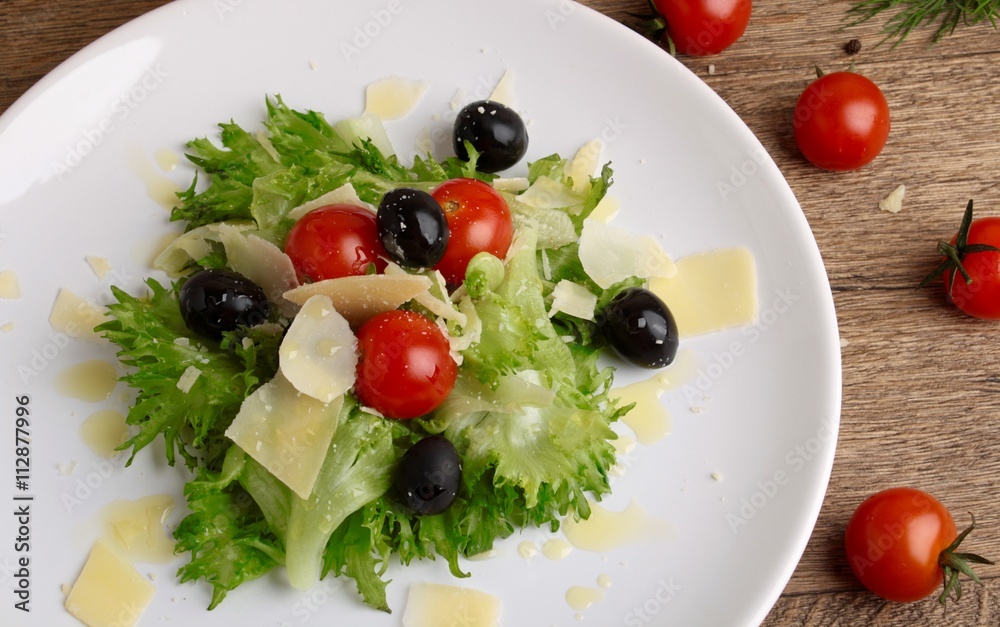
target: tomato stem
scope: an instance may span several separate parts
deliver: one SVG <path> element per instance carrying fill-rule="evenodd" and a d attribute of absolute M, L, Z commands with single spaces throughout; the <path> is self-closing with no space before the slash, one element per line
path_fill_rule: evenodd
<path fill-rule="evenodd" d="M 972 284 L 973 280 L 961 262 L 966 255 L 987 251 L 1000 252 L 998 248 L 990 245 L 982 244 L 968 244 L 968 235 L 973 219 L 973 202 L 971 198 L 968 203 L 959 229 L 956 236 L 954 244 L 946 241 L 939 241 L 937 247 L 938 252 L 945 257 L 943 262 L 922 280 L 918 287 L 924 287 L 932 282 L 939 276 L 950 271 L 950 286 L 954 286 L 956 275 L 960 272 L 967 284 Z"/>
<path fill-rule="evenodd" d="M 953 597 L 956 602 L 962 597 L 962 586 L 958 575 L 963 574 L 968 576 L 975 582 L 981 584 L 981 580 L 972 568 L 971 563 L 994 565 L 993 561 L 976 554 L 963 552 L 956 552 L 959 546 L 976 527 L 974 515 L 970 514 L 972 521 L 970 526 L 961 532 L 951 544 L 940 553 L 938 561 L 944 573 L 943 583 L 944 589 L 938 599 L 942 605 L 946 605 L 948 599 Z"/>

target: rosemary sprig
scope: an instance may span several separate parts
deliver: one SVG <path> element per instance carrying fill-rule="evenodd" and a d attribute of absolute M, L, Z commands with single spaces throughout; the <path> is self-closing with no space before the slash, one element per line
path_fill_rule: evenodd
<path fill-rule="evenodd" d="M 897 11 L 884 25 L 882 31 L 886 36 L 880 43 L 890 39 L 897 39 L 893 46 L 898 45 L 913 29 L 941 20 L 938 28 L 931 39 L 932 45 L 944 37 L 952 35 L 959 24 L 973 25 L 988 19 L 996 30 L 1000 17 L 1000 0 L 862 0 L 855 3 L 848 11 L 849 18 L 853 19 L 848 26 L 853 26 L 867 21 L 886 11 Z"/>

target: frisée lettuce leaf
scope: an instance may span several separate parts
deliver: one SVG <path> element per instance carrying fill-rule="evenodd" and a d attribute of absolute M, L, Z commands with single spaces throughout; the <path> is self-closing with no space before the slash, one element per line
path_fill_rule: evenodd
<path fill-rule="evenodd" d="M 454 303 L 478 328 L 462 340 L 458 381 L 446 402 L 429 415 L 406 421 L 388 420 L 360 406 L 351 392 L 346 393 L 335 430 L 309 497 L 302 498 L 224 434 L 246 398 L 276 374 L 282 332 L 257 327 L 226 334 L 221 342 L 198 337 L 185 327 L 176 298 L 184 278 L 167 287 L 151 279 L 147 296 L 134 297 L 115 287 L 109 320 L 98 329 L 120 347 L 119 358 L 131 370 L 123 379 L 139 393 L 127 420 L 137 431 L 126 444 L 133 456 L 162 433 L 170 464 L 179 453 L 196 477 L 184 488 L 190 511 L 176 530 L 177 550 L 191 556 L 178 573 L 182 581 L 203 580 L 212 586 L 211 610 L 234 588 L 284 565 L 290 584 L 305 590 L 328 575 L 352 578 L 364 602 L 387 612 L 385 572 L 393 560 L 444 559 L 455 577 L 466 577 L 460 559 L 484 552 L 525 525 L 557 529 L 564 516 L 589 517 L 589 499 L 609 493 L 608 473 L 615 460 L 613 423 L 629 410 L 609 396 L 614 372 L 597 364 L 603 344 L 594 322 L 550 311 L 556 283 L 571 280 L 605 303 L 636 278 L 602 291 L 583 271 L 576 243 L 584 222 L 612 185 L 612 169 L 606 164 L 598 176 L 573 182 L 564 158 L 553 154 L 528 165 L 528 190 L 504 193 L 517 224 L 517 235 L 505 260 L 485 254 L 470 263 L 462 293 L 436 295 Z M 267 100 L 266 132 L 252 134 L 232 122 L 221 125 L 221 147 L 205 138 L 191 142 L 189 158 L 204 175 L 181 194 L 171 217 L 192 228 L 237 220 L 251 232 L 281 247 L 294 222 L 292 210 L 348 183 L 362 201 L 376 205 L 387 191 L 406 186 L 429 191 L 445 180 L 464 176 L 490 182 L 495 175 L 475 172 L 475 151 L 469 145 L 470 161 L 417 157 L 406 167 L 393 152 L 377 119 L 355 118 L 332 124 L 317 112 L 292 110 L 279 97 Z M 397 462 L 414 443 L 431 434 L 442 434 L 455 445 L 463 464 L 460 490 L 451 506 L 439 514 L 419 516 L 402 505 L 392 489 Z M 227 260 L 218 246 L 192 264 L 224 268 Z M 198 374 L 191 386 L 177 385 L 194 368 Z"/>

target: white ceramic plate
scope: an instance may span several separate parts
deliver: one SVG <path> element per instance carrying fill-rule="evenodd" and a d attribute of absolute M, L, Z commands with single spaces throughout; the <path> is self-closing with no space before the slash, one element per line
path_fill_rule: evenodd
<path fill-rule="evenodd" d="M 529 160 L 558 151 L 569 155 L 587 140 L 602 136 L 615 169 L 614 193 L 625 201 L 619 224 L 658 236 L 673 256 L 728 246 L 747 246 L 756 256 L 762 307 L 760 325 L 703 337 L 686 343 L 702 359 L 698 377 L 663 399 L 675 416 L 672 436 L 633 453 L 606 506 L 621 510 L 633 497 L 654 517 L 669 521 L 675 538 L 665 543 L 628 546 L 603 555 L 576 551 L 562 561 L 518 558 L 516 544 L 546 536 L 535 529 L 501 543 L 497 558 L 467 564 L 473 577 L 454 581 L 440 560 L 390 571 L 391 617 L 364 607 L 350 588 L 323 587 L 306 594 L 286 588 L 280 574 L 245 585 L 209 614 L 207 584 L 176 585 L 172 575 L 178 564 L 139 566 L 141 573 L 156 573 L 157 593 L 141 624 L 399 625 L 410 582 L 438 581 L 473 587 L 501 596 L 505 626 L 578 625 L 563 596 L 572 585 L 595 587 L 598 575 L 608 574 L 614 585 L 582 616 L 588 625 L 752 625 L 761 621 L 790 577 L 816 521 L 833 460 L 840 405 L 839 345 L 832 299 L 816 243 L 787 184 L 751 132 L 707 86 L 657 47 L 590 9 L 554 0 L 329 3 L 322 0 L 221 0 L 213 3 L 190 0 L 170 4 L 110 34 L 70 59 L 26 94 L 0 119 L 0 267 L 18 275 L 25 296 L 0 304 L 0 324 L 11 322 L 14 329 L 0 334 L 3 434 L 0 438 L 0 468 L 8 469 L 0 497 L 9 512 L 15 495 L 32 494 L 30 536 L 31 615 L 13 609 L 12 587 L 18 586 L 15 517 L 0 515 L 0 624 L 53 626 L 78 624 L 62 608 L 60 585 L 75 580 L 95 536 L 86 523 L 111 500 L 164 492 L 180 495 L 183 472 L 167 467 L 151 445 L 127 471 L 121 459 L 103 465 L 79 440 L 78 425 L 101 406 L 61 397 L 52 386 L 57 372 L 88 357 L 112 358 L 112 349 L 74 340 L 64 347 L 52 338 L 47 316 L 60 286 L 107 303 L 111 281 L 137 292 L 157 242 L 175 227 L 147 193 L 150 180 L 164 176 L 185 187 L 193 171 L 185 166 L 165 175 L 152 164 L 157 150 L 180 152 L 188 138 L 214 134 L 216 122 L 232 119 L 252 128 L 262 119 L 264 95 L 280 93 L 292 107 L 321 110 L 333 120 L 360 112 L 366 83 L 393 74 L 426 80 L 432 85 L 416 110 L 402 121 L 388 123 L 389 135 L 405 157 L 421 128 L 446 129 L 453 94 L 484 98 L 506 69 L 514 71 L 517 105 L 531 122 Z M 15 398 L 31 396 L 31 489 L 21 494 L 13 485 Z M 99 282 L 83 259 L 88 255 L 107 257 L 118 273 Z M 61 476 L 56 466 L 76 460 L 75 472 Z M 640 373 L 623 371 L 621 381 L 635 380 Z"/>

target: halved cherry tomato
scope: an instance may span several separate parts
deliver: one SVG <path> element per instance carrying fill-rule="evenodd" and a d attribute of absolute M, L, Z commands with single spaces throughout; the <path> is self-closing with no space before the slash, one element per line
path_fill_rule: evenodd
<path fill-rule="evenodd" d="M 958 572 L 963 572 L 961 562 L 992 563 L 978 555 L 956 552 L 957 546 L 974 527 L 974 523 L 959 536 L 951 513 L 934 497 L 917 489 L 903 487 L 884 490 L 869 497 L 855 511 L 846 528 L 845 547 L 852 571 L 866 588 L 885 599 L 902 602 L 916 601 L 932 594 L 944 580 L 946 587 L 939 599 L 943 604 L 952 593 L 961 594 Z"/>
<path fill-rule="evenodd" d="M 718 54 L 736 42 L 743 34 L 749 22 L 752 10 L 752 0 L 653 0 L 654 7 L 666 22 L 666 31 L 677 50 L 683 53 L 698 56 Z"/>
<path fill-rule="evenodd" d="M 801 95 L 794 109 L 793 126 L 796 142 L 806 159 L 820 168 L 833 171 L 843 171 L 859 169 L 876 158 L 886 143 L 890 130 L 890 116 L 888 104 L 881 90 L 869 79 L 854 72 L 835 72 L 822 76 L 811 83 Z"/>
<path fill-rule="evenodd" d="M 513 235 L 513 224 L 510 211 L 503 197 L 489 185 L 474 179 L 454 179 L 442 183 L 430 193 L 440 204 L 444 210 L 450 232 L 450 238 L 444 256 L 435 268 L 440 271 L 450 285 L 459 285 L 464 280 L 466 268 L 470 260 L 477 254 L 484 251 L 502 259 L 509 249 Z"/>
<path fill-rule="evenodd" d="M 378 272 L 384 271 L 386 254 L 378 238 L 375 213 L 367 209 L 347 204 L 335 204 L 316 209 L 303 216 L 292 228 L 285 242 L 285 251 L 291 259 L 301 282 L 316 282 L 321 280 L 366 274 L 373 263 Z"/>
<path fill-rule="evenodd" d="M 390 418 L 407 419 L 423 415 L 437 408 L 449 395 L 457 380 L 457 365 L 451 355 L 448 341 L 441 330 L 429 319 L 413 311 L 394 310 L 377 315 L 366 322 L 357 330 L 359 357 L 355 390 L 362 403 L 375 409 Z"/>

